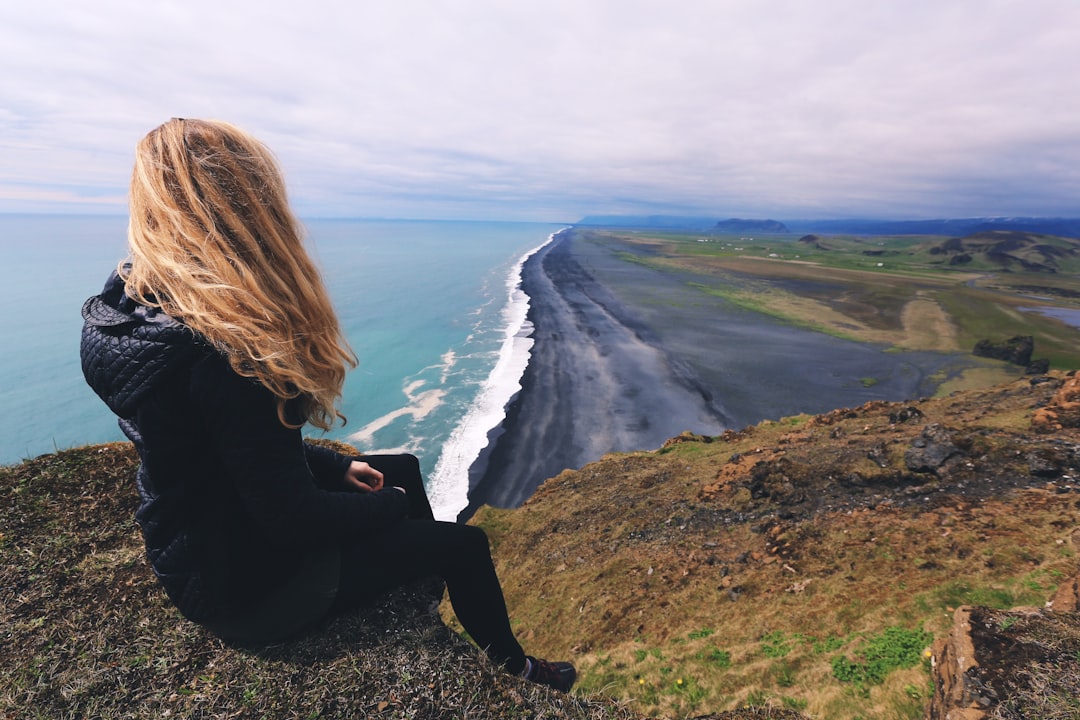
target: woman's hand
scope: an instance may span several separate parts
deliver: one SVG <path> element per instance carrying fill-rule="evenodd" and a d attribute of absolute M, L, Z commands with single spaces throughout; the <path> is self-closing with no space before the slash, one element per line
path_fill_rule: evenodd
<path fill-rule="evenodd" d="M 347 486 L 362 492 L 372 492 L 381 489 L 384 483 L 384 474 L 373 468 L 367 462 L 353 460 L 345 474 L 345 482 Z"/>

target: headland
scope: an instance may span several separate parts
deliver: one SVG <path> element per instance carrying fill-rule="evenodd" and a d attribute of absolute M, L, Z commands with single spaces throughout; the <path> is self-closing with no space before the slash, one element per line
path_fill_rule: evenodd
<path fill-rule="evenodd" d="M 897 349 L 884 342 L 866 342 L 824 333 L 746 307 L 721 294 L 701 289 L 709 277 L 708 268 L 655 264 L 656 246 L 611 234 L 570 228 L 526 261 L 521 285 L 530 298 L 529 319 L 534 328 L 532 356 L 522 379 L 522 389 L 508 407 L 505 421 L 490 434 L 490 444 L 470 470 L 470 503 L 461 516 L 468 517 L 482 504 L 513 508 L 529 497 L 542 480 L 599 459 L 605 452 L 653 449 L 684 430 L 709 435 L 771 419 L 861 404 L 870 400 L 901 400 L 932 395 L 942 382 L 980 363 L 967 353 Z"/>

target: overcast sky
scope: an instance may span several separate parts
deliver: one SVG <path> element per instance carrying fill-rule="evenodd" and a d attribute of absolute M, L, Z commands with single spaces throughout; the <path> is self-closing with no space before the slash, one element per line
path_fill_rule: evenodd
<path fill-rule="evenodd" d="M 585 214 L 619 213 L 788 218 L 876 216 L 896 219 L 1012 215 L 1080 216 L 1080 0 L 320 0 L 14 0 L 0 4 L 0 212 L 123 212 L 134 143 L 170 116 L 220 118 L 236 123 L 267 142 L 284 166 L 294 206 L 305 217 L 330 216 L 573 221 Z"/>

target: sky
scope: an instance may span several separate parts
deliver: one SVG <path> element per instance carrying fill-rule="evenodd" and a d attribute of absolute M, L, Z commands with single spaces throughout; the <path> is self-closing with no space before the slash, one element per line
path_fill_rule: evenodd
<path fill-rule="evenodd" d="M 172 116 L 228 119 L 263 140 L 281 160 L 294 209 L 303 217 L 365 217 L 572 222 L 587 214 L 658 214 L 787 219 L 871 217 L 898 219 L 999 216 L 1080 216 L 1080 0 L 367 0 L 36 0 L 0 4 L 0 212 L 124 213 L 134 145 L 147 132 Z"/>

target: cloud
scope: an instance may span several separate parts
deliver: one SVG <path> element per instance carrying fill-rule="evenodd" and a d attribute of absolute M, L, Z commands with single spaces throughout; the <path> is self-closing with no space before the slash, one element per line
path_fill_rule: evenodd
<path fill-rule="evenodd" d="M 133 145 L 144 132 L 171 116 L 218 117 L 238 123 L 266 141 L 282 158 L 295 204 L 302 214 L 572 220 L 584 213 L 658 211 L 786 217 L 883 213 L 903 217 L 981 214 L 1079 214 L 1080 94 L 1075 92 L 1080 49 L 1069 31 L 1080 23 L 1080 6 L 1071 0 L 916 0 L 883 2 L 770 0 L 596 0 L 330 2 L 302 7 L 284 0 L 156 2 L 45 0 L 0 8 L 0 209 L 18 208 L 21 197 L 55 198 L 55 210 L 72 209 L 106 196 L 121 213 Z M 58 195 L 33 195 L 41 187 L 64 188 Z"/>

